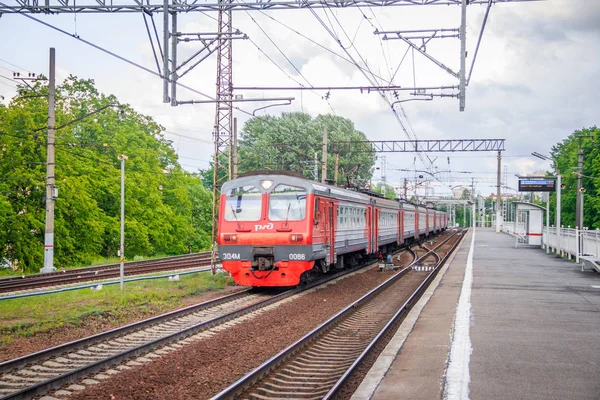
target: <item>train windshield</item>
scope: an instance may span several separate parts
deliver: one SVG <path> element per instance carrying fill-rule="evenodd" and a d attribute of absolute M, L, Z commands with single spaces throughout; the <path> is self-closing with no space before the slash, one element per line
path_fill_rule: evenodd
<path fill-rule="evenodd" d="M 306 214 L 306 190 L 303 188 L 280 184 L 270 193 L 269 208 L 269 212 L 268 216 L 271 221 L 300 221 L 304 219 Z"/>
<path fill-rule="evenodd" d="M 226 200 L 224 217 L 226 221 L 257 221 L 261 219 L 262 199 L 262 194 L 256 187 L 248 185 L 248 186 L 239 187 L 231 190 L 227 195 Z"/>

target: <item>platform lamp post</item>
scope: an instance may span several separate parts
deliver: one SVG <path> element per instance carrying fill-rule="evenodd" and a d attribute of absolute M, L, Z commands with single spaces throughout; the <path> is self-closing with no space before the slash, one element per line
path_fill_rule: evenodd
<path fill-rule="evenodd" d="M 561 243 L 560 239 L 561 235 L 561 191 L 562 187 L 561 176 L 558 172 L 557 164 L 553 159 L 537 152 L 533 152 L 532 155 L 537 158 L 547 161 L 551 161 L 553 166 L 554 172 L 556 179 L 556 206 L 555 223 L 557 231 L 557 254 L 560 254 L 560 249 Z M 547 204 L 546 220 L 547 232 L 547 236 L 549 239 L 549 205 L 550 197 L 548 193 Z M 547 242 L 546 247 L 547 253 L 549 253 L 549 247 Z"/>
<path fill-rule="evenodd" d="M 124 203 L 125 195 L 125 161 L 129 158 L 125 155 L 121 155 L 117 157 L 121 162 L 121 202 L 120 237 L 120 249 L 119 253 L 120 261 L 120 290 L 123 291 L 124 287 L 124 229 L 125 207 L 125 201 Z"/>

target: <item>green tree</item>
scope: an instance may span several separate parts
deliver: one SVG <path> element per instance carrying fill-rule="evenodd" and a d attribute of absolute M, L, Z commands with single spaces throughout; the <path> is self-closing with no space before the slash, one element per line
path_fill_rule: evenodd
<path fill-rule="evenodd" d="M 392 186 L 386 184 L 385 186 L 383 183 L 377 183 L 373 189 L 374 192 L 378 193 L 383 194 L 385 198 L 391 199 L 393 200 L 397 198 L 397 194 L 395 190 Z"/>
<path fill-rule="evenodd" d="M 84 80 L 71 77 L 57 87 L 56 114 L 55 179 L 60 193 L 55 205 L 55 265 L 62 266 L 86 263 L 100 256 L 115 256 L 119 245 L 120 201 L 120 163 L 116 156 L 127 154 L 125 206 L 126 210 L 125 231 L 126 257 L 131 258 L 137 255 L 176 254 L 208 248 L 210 231 L 202 221 L 204 210 L 211 207 L 210 194 L 201 188 L 200 177 L 182 170 L 174 150 L 162 134 L 163 129 L 149 117 L 140 114 L 111 95 L 107 96 L 97 91 L 92 80 Z M 45 220 L 46 130 L 47 118 L 46 83 L 36 83 L 35 93 L 23 86 L 8 106 L 0 106 L 0 177 L 0 239 L 0 258 L 16 262 L 26 271 L 37 271 L 43 262 L 43 243 Z"/>
<path fill-rule="evenodd" d="M 239 136 L 239 173 L 256 170 L 285 170 L 297 172 L 312 179 L 316 178 L 313 173 L 315 166 L 315 153 L 317 156 L 317 168 L 319 176 L 321 172 L 323 129 L 327 129 L 329 142 L 356 140 L 367 140 L 366 136 L 355 128 L 351 120 L 331 115 L 320 115 L 314 118 L 305 113 L 283 113 L 280 117 L 272 116 L 263 116 L 252 118 L 246 122 Z M 347 180 L 363 185 L 370 180 L 372 174 L 371 170 L 375 162 L 374 153 L 350 153 L 344 152 L 339 154 L 339 182 L 343 183 Z M 206 187 L 212 188 L 213 172 L 212 167 L 201 172 L 202 180 Z M 328 178 L 333 180 L 336 154 L 329 152 L 327 164 Z M 227 156 L 219 159 L 220 164 L 227 165 Z"/>
<path fill-rule="evenodd" d="M 563 226 L 575 226 L 577 186 L 577 174 L 579 143 L 581 137 L 584 158 L 582 184 L 585 190 L 584 197 L 584 226 L 595 229 L 600 227 L 600 202 L 599 198 L 600 190 L 600 149 L 598 145 L 600 141 L 600 130 L 596 126 L 575 131 L 564 140 L 553 147 L 551 153 L 558 171 L 562 176 L 562 182 L 564 186 L 561 192 L 561 218 Z M 552 193 L 550 202 L 551 216 L 551 221 L 554 221 L 556 198 L 556 193 Z"/>

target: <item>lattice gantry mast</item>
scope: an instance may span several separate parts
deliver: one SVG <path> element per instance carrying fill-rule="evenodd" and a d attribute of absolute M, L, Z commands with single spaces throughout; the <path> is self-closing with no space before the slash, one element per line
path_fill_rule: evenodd
<path fill-rule="evenodd" d="M 217 234 L 217 218 L 220 193 L 220 188 L 224 180 L 232 178 L 232 150 L 231 146 L 233 142 L 233 115 L 232 94 L 233 90 L 232 73 L 232 11 L 230 7 L 232 0 L 221 0 L 222 8 L 218 14 L 218 35 L 216 92 L 217 96 L 214 132 L 214 142 L 215 146 L 213 170 L 213 179 L 212 242 L 214 248 Z M 227 164 L 223 163 L 226 156 Z"/>

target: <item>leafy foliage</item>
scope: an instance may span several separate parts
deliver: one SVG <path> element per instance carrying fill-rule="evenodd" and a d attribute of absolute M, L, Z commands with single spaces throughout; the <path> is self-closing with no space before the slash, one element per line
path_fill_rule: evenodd
<path fill-rule="evenodd" d="M 383 194 L 385 198 L 391 199 L 393 200 L 397 198 L 398 196 L 395 190 L 392 186 L 385 184 L 385 185 L 382 183 L 378 183 L 374 186 L 373 191 L 377 193 Z"/>
<path fill-rule="evenodd" d="M 120 202 L 120 154 L 126 154 L 125 232 L 126 258 L 157 254 L 179 254 L 208 248 L 210 243 L 210 223 L 211 195 L 202 185 L 198 176 L 182 170 L 172 147 L 162 134 L 163 129 L 149 117 L 139 114 L 126 104 L 120 104 L 116 98 L 98 93 L 92 81 L 70 77 L 56 89 L 56 161 L 55 180 L 60 192 L 55 205 L 55 266 L 66 266 L 88 262 L 99 255 L 110 257 L 115 255 L 119 247 Z M 26 271 L 36 271 L 43 263 L 43 248 L 45 217 L 46 136 L 47 114 L 47 86 L 37 82 L 36 93 L 23 87 L 8 106 L 0 106 L 0 241 L 0 258 L 15 262 Z"/>
<path fill-rule="evenodd" d="M 553 146 L 551 153 L 558 171 L 562 177 L 563 188 L 561 194 L 561 218 L 563 226 L 575 226 L 577 185 L 577 174 L 579 143 L 581 139 L 584 157 L 582 185 L 585 189 L 584 198 L 584 226 L 595 229 L 600 228 L 600 147 L 600 130 L 596 126 L 575 131 L 563 141 Z M 554 221 L 556 196 L 554 192 L 551 196 L 551 221 Z"/>
<path fill-rule="evenodd" d="M 322 147 L 324 129 L 327 129 L 329 142 L 338 141 L 367 140 L 366 136 L 355 128 L 351 120 L 331 115 L 320 115 L 314 118 L 305 113 L 283 113 L 280 117 L 270 116 L 255 117 L 247 121 L 242 129 L 238 143 L 239 151 L 239 173 L 256 170 L 284 170 L 298 172 L 309 178 L 318 180 L 321 173 Z M 375 159 L 374 154 L 368 153 L 339 153 L 339 183 L 352 182 L 363 185 L 370 180 Z M 328 179 L 334 179 L 335 161 L 336 155 L 329 152 L 327 161 Z M 202 172 L 202 180 L 207 187 L 212 187 L 213 171 L 212 167 Z M 226 165 L 228 160 L 224 157 L 218 161 Z M 316 157 L 317 176 L 314 175 L 315 165 L 315 153 Z"/>

